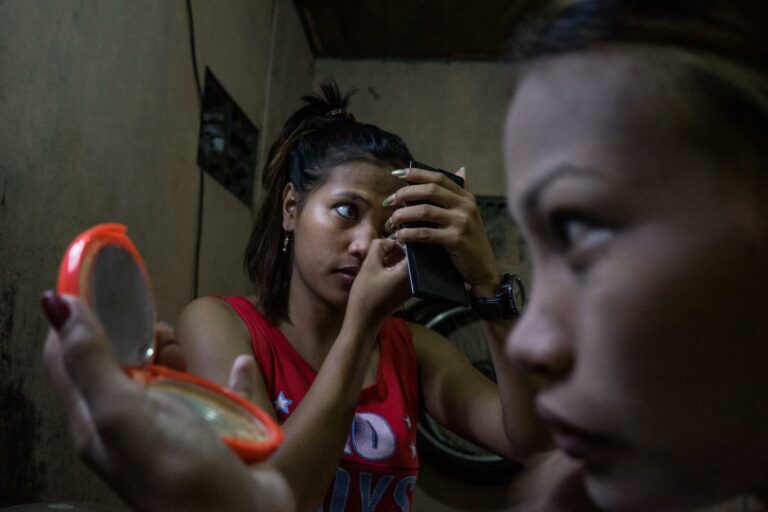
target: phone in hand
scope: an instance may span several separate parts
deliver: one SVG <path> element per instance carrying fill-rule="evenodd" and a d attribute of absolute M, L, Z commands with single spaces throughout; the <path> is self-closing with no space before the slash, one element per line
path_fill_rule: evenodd
<path fill-rule="evenodd" d="M 414 296 L 424 299 L 442 301 L 466 306 L 468 302 L 463 277 L 454 264 L 447 250 L 440 245 L 425 243 L 405 242 L 405 247 L 411 291 Z M 442 169 L 435 168 L 416 161 L 411 161 L 409 167 L 442 173 L 463 188 L 464 181 L 461 177 Z M 428 222 L 410 222 L 403 224 L 403 227 L 436 227 L 436 225 Z M 405 202 L 405 206 L 411 206 L 424 203 L 424 201 Z"/>

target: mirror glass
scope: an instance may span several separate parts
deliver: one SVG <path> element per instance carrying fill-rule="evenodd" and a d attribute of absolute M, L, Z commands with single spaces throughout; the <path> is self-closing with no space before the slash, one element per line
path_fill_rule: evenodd
<path fill-rule="evenodd" d="M 128 367 L 137 368 L 145 366 L 154 355 L 154 335 L 155 311 L 153 297 L 150 285 L 146 277 L 130 252 L 119 245 L 106 245 L 95 254 L 91 267 L 89 288 L 91 292 L 91 305 L 104 327 L 121 364 Z"/>
<path fill-rule="evenodd" d="M 184 381 L 168 379 L 159 379 L 154 381 L 148 386 L 149 395 L 162 395 L 182 404 L 196 415 L 206 421 L 213 430 L 219 435 L 254 442 L 263 441 L 268 438 L 268 434 L 263 425 L 249 413 L 235 403 L 224 398 L 206 389 Z"/>
<path fill-rule="evenodd" d="M 92 259 L 89 285 L 92 307 L 102 323 L 122 365 L 132 368 L 144 368 L 151 360 L 154 354 L 154 334 L 155 312 L 153 296 L 150 284 L 132 254 L 120 245 L 108 244 L 98 250 Z M 161 378 L 148 382 L 148 393 L 156 395 L 162 395 L 180 403 L 205 421 L 220 435 L 251 441 L 263 441 L 267 436 L 264 426 L 245 410 L 233 402 L 202 387 L 184 381 Z"/>

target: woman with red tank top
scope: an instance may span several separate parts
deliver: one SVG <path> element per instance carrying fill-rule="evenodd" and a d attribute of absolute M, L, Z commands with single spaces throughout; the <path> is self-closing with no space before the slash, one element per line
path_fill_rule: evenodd
<path fill-rule="evenodd" d="M 503 279 L 471 194 L 440 173 L 405 167 L 413 158 L 400 138 L 377 127 L 357 122 L 347 110 L 348 95 L 343 97 L 334 83 L 323 86 L 324 97 L 305 97 L 307 103 L 289 118 L 271 149 L 262 180 L 265 196 L 246 251 L 245 263 L 257 293 L 250 297 L 201 297 L 187 306 L 179 318 L 177 332 L 190 371 L 239 389 L 265 410 L 272 411 L 285 430 L 285 442 L 269 461 L 287 476 L 302 510 L 409 510 L 418 471 L 416 440 L 419 400 L 432 417 L 457 433 L 506 458 L 522 460 L 542 438 L 530 408 L 530 386 L 500 354 L 512 318 L 486 321 L 488 340 L 498 379 L 507 391 L 500 397 L 496 384 L 476 370 L 451 342 L 429 329 L 390 316 L 409 295 L 406 264 L 400 244 L 414 240 L 445 246 L 475 297 L 493 298 Z M 402 224 L 427 218 L 439 227 L 410 229 Z M 429 201 L 419 206 L 404 206 L 405 201 Z"/>

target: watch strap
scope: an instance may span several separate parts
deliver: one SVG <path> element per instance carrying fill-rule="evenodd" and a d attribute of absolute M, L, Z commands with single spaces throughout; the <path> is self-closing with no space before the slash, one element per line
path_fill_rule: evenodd
<path fill-rule="evenodd" d="M 470 307 L 481 319 L 486 320 L 514 319 L 520 316 L 522 306 L 515 303 L 513 286 L 523 286 L 518 276 L 514 274 L 504 274 L 503 276 L 499 291 L 494 298 L 476 298 L 474 294 L 470 294 Z"/>

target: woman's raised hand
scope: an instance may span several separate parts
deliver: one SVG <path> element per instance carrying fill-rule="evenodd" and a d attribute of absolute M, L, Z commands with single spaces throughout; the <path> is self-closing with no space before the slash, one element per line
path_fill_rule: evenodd
<path fill-rule="evenodd" d="M 292 494 L 281 475 L 267 466 L 260 466 L 250 471 L 203 422 L 182 406 L 166 398 L 147 394 L 143 388 L 128 378 L 119 365 L 102 327 L 88 307 L 77 297 L 58 295 L 48 292 L 42 300 L 43 309 L 52 327 L 45 342 L 44 359 L 53 385 L 63 404 L 79 455 L 133 507 L 139 510 L 292 510 Z"/>
<path fill-rule="evenodd" d="M 348 310 L 376 321 L 382 321 L 410 296 L 407 281 L 407 263 L 401 247 L 395 241 L 387 239 L 377 239 L 372 241 L 365 259 L 350 291 Z"/>
<path fill-rule="evenodd" d="M 397 171 L 400 178 L 407 181 L 409 185 L 398 190 L 393 196 L 390 205 L 395 206 L 403 206 L 395 211 L 388 222 L 388 227 L 397 228 L 396 239 L 399 243 L 410 242 L 419 242 L 439 244 L 447 249 L 454 263 L 463 276 L 465 281 L 475 289 L 487 288 L 494 293 L 501 275 L 493 250 L 486 234 L 474 195 L 441 173 L 415 168 L 410 168 Z M 414 221 L 431 222 L 439 227 L 400 227 L 405 223 Z M 426 201 L 433 203 L 405 206 L 405 202 Z M 455 174 L 466 179 L 466 171 L 462 168 Z"/>

